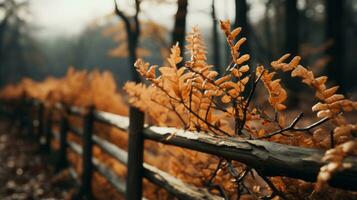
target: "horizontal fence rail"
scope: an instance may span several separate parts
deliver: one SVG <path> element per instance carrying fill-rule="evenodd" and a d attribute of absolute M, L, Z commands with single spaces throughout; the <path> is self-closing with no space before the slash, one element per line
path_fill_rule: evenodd
<path fill-rule="evenodd" d="M 94 170 L 100 173 L 119 192 L 126 195 L 127 199 L 143 199 L 141 186 L 143 177 L 165 189 L 172 195 L 180 199 L 224 199 L 224 198 L 210 193 L 206 188 L 200 188 L 187 184 L 171 175 L 155 167 L 143 162 L 143 143 L 146 139 L 218 156 L 228 160 L 235 160 L 255 169 L 261 174 L 267 176 L 284 176 L 314 182 L 320 169 L 326 162 L 320 161 L 325 152 L 319 149 L 303 148 L 259 140 L 247 140 L 224 137 L 218 137 L 208 133 L 192 132 L 174 128 L 152 126 L 144 125 L 143 114 L 136 109 L 131 109 L 130 118 L 107 112 L 65 105 L 60 103 L 55 104 L 54 108 L 63 112 L 61 120 L 56 122 L 51 119 L 52 114 L 48 114 L 47 121 L 44 121 L 44 115 L 45 103 L 33 99 L 32 104 L 26 104 L 26 106 L 32 105 L 37 114 L 33 118 L 30 124 L 36 127 L 39 141 L 45 140 L 46 145 L 49 146 L 50 140 L 53 138 L 59 141 L 59 156 L 57 168 L 62 169 L 67 168 L 72 177 L 77 181 L 81 188 L 80 197 L 91 199 L 91 177 Z M 100 137 L 93 132 L 94 122 L 99 122 L 129 132 L 129 153 L 114 144 Z M 357 191 L 357 156 L 348 156 L 345 161 L 352 164 L 352 167 L 338 172 L 333 175 L 329 183 L 334 187 Z M 128 166 L 128 175 L 126 180 L 118 176 L 114 171 L 92 155 L 92 145 L 99 147 L 117 161 Z M 67 160 L 66 148 L 81 156 L 84 169 L 80 177 Z M 82 118 L 83 127 L 77 127 L 70 124 L 68 119 L 70 115 Z M 67 140 L 67 132 L 75 135 L 80 138 L 83 145 Z M 55 123 L 59 123 L 60 128 L 59 132 L 53 131 L 50 126 Z"/>
<path fill-rule="evenodd" d="M 182 199 L 212 199 L 221 200 L 224 198 L 214 195 L 210 194 L 206 189 L 197 188 L 193 186 L 183 183 L 182 181 L 163 171 L 158 169 L 157 168 L 146 163 L 143 163 L 144 172 L 143 176 L 152 182 L 156 184 L 161 186 L 167 190 L 172 194 Z M 114 144 L 95 135 L 92 136 L 94 144 L 98 145 L 102 149 L 108 154 L 114 158 L 121 163 L 127 165 L 128 163 L 128 153 L 124 150 L 118 147 Z M 120 192 L 125 194 L 126 190 L 122 189 L 126 187 L 122 185 L 123 182 L 118 180 L 117 175 L 111 171 L 107 169 L 104 165 L 98 165 L 99 161 L 93 158 L 93 162 L 97 169 L 99 168 L 102 170 L 97 170 Z M 70 148 L 75 152 L 80 155 L 82 155 L 82 153 L 80 145 L 70 141 Z M 83 135 L 83 131 L 82 131 L 77 128 L 73 127 L 69 129 L 76 135 L 80 137 Z"/>
<path fill-rule="evenodd" d="M 205 133 L 191 132 L 180 129 L 164 127 L 151 126 L 143 129 L 143 133 L 146 139 L 148 139 L 167 144 L 183 147 L 189 149 L 219 156 L 227 159 L 239 161 L 252 167 L 259 171 L 266 176 L 285 176 L 300 179 L 311 182 L 315 182 L 320 168 L 327 162 L 322 162 L 321 160 L 325 152 L 319 149 L 306 148 L 298 147 L 260 140 L 239 140 L 231 138 L 226 138 L 218 137 Z M 346 162 L 351 163 L 352 167 L 336 173 L 329 183 L 333 186 L 353 190 L 357 190 L 357 185 L 352 183 L 357 180 L 357 157 L 346 157 Z M 101 121 L 110 125 L 125 123 L 129 123 L 129 118 L 113 114 L 110 114 L 105 117 L 101 117 Z M 123 130 L 126 126 L 117 127 Z"/>
<path fill-rule="evenodd" d="M 100 111 L 94 111 L 94 115 L 95 119 L 99 121 L 115 127 L 119 129 L 124 131 L 128 131 L 129 127 L 129 118 L 127 117 L 122 116 L 106 112 Z"/>

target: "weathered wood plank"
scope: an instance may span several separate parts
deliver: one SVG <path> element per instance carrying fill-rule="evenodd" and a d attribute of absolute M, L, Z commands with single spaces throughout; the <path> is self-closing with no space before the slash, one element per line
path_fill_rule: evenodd
<path fill-rule="evenodd" d="M 99 111 L 95 111 L 94 114 L 95 119 L 103 123 L 111 125 L 119 129 L 124 131 L 128 131 L 129 127 L 129 118 L 127 117 L 114 114 L 107 112 Z"/>
<path fill-rule="evenodd" d="M 110 182 L 119 193 L 124 194 L 125 194 L 126 190 L 126 185 L 125 180 L 118 176 L 114 171 L 103 164 L 98 160 L 94 158 L 93 159 L 93 164 L 96 170 Z"/>
<path fill-rule="evenodd" d="M 71 114 L 77 116 L 82 116 L 85 111 L 83 108 L 75 106 L 71 106 L 68 108 L 69 114 Z"/>
<path fill-rule="evenodd" d="M 59 110 L 63 110 L 64 108 L 63 104 L 59 103 L 55 103 L 54 106 L 55 109 Z"/>
<path fill-rule="evenodd" d="M 324 150 L 297 147 L 259 140 L 240 140 L 229 138 L 222 138 L 203 133 L 190 132 L 174 128 L 156 127 L 149 127 L 143 130 L 146 138 L 164 143 L 182 147 L 219 156 L 232 160 L 236 160 L 256 169 L 261 173 L 267 176 L 283 176 L 300 179 L 307 181 L 314 182 L 321 166 L 326 164 L 320 160 L 324 154 Z M 357 180 L 357 157 L 347 157 L 345 161 L 352 164 L 351 168 L 338 172 L 331 179 L 330 184 L 335 187 L 352 190 L 357 190 L 357 184 L 355 184 Z"/>
<path fill-rule="evenodd" d="M 78 174 L 73 167 L 69 166 L 71 167 L 68 167 L 68 170 L 69 174 L 75 182 L 76 186 L 79 186 L 80 185 L 79 178 Z"/>
<path fill-rule="evenodd" d="M 185 183 L 169 174 L 158 169 L 146 163 L 143 163 L 144 171 L 144 177 L 161 187 L 165 188 L 168 192 L 177 197 L 181 199 L 189 200 L 204 199 L 222 199 L 221 197 L 214 195 L 210 194 L 206 189 L 201 189 Z M 123 164 L 127 165 L 127 160 L 128 156 L 127 152 L 121 149 L 115 145 L 94 135 L 93 136 L 93 140 L 95 144 L 96 144 L 107 153 Z"/>
<path fill-rule="evenodd" d="M 68 106 L 58 102 L 54 104 L 54 108 L 58 110 L 63 110 L 67 112 L 72 115 L 77 116 L 81 116 L 85 113 L 85 109 L 81 107 L 73 106 Z"/>
<path fill-rule="evenodd" d="M 223 200 L 224 198 L 209 193 L 208 189 L 198 188 L 193 186 L 185 183 L 169 174 L 154 167 L 144 163 L 144 177 L 159 186 L 166 189 L 169 193 L 173 194 L 176 197 L 183 200 L 200 200 L 204 199 L 211 200 Z"/>
<path fill-rule="evenodd" d="M 77 143 L 72 141 L 68 141 L 68 147 L 74 152 L 79 155 L 82 155 L 83 153 L 81 145 L 77 144 Z"/>
<path fill-rule="evenodd" d="M 68 131 L 69 131 L 75 135 L 79 137 L 82 137 L 83 133 L 83 129 L 76 127 L 71 124 L 68 124 Z"/>
<path fill-rule="evenodd" d="M 93 142 L 97 145 L 107 153 L 113 157 L 120 162 L 126 165 L 127 164 L 128 156 L 127 152 L 121 149 L 114 144 L 103 139 L 95 135 L 93 135 Z"/>
<path fill-rule="evenodd" d="M 269 176 L 283 176 L 300 179 L 311 182 L 315 182 L 318 173 L 321 166 L 325 164 L 321 159 L 325 152 L 319 149 L 303 148 L 286 145 L 260 140 L 239 140 L 231 138 L 220 138 L 204 133 L 200 133 L 190 132 L 174 128 L 158 127 L 153 126 L 144 128 L 144 136 L 149 139 L 172 145 L 178 146 L 211 154 L 225 157 L 225 158 L 239 161 L 257 169 L 263 174 Z M 357 181 L 357 157 L 347 157 L 346 162 L 351 162 L 353 167 L 337 173 L 333 177 L 330 182 L 332 186 L 344 189 L 357 190 L 357 184 L 353 184 Z M 110 119 L 115 123 L 115 116 Z M 173 133 L 174 135 L 172 138 L 167 140 Z M 116 123 L 120 123 L 118 120 Z"/>
<path fill-rule="evenodd" d="M 110 182 L 115 189 L 119 192 L 125 195 L 126 189 L 125 181 L 115 174 L 115 172 L 100 162 L 98 159 L 94 158 L 92 159 L 94 168 L 96 170 Z M 81 155 L 83 154 L 82 147 L 78 144 L 74 142 L 70 141 L 68 143 L 71 150 L 73 150 L 76 154 Z"/>
<path fill-rule="evenodd" d="M 323 150 L 297 147 L 259 140 L 240 140 L 232 138 L 219 138 L 208 133 L 198 133 L 181 130 L 175 128 L 155 127 L 149 127 L 145 126 L 144 132 L 144 136 L 149 139 L 172 145 L 178 146 L 211 154 L 224 157 L 228 159 L 235 160 L 246 164 L 254 168 L 267 176 L 284 176 L 314 182 L 321 166 L 325 164 L 321 159 L 325 152 Z M 331 180 L 330 184 L 335 187 L 357 191 L 357 184 L 355 184 L 357 177 L 357 157 L 347 157 L 346 162 L 352 163 L 352 167 L 343 171 L 336 173 Z M 110 113 L 101 119 L 109 124 L 116 124 L 120 127 L 126 127 L 128 118 Z M 123 126 L 120 125 L 122 121 L 126 121 Z M 120 156 L 115 158 L 119 160 Z"/>

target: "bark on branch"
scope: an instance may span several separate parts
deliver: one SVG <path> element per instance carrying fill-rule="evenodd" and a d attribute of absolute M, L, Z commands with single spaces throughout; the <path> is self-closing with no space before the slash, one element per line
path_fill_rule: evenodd
<path fill-rule="evenodd" d="M 189 132 L 173 128 L 153 127 L 149 127 L 144 130 L 144 134 L 146 138 L 164 143 L 178 146 L 219 156 L 224 158 L 241 162 L 259 171 L 262 175 L 269 176 L 283 176 L 300 179 L 315 183 L 320 167 L 327 163 L 320 160 L 325 153 L 323 150 L 297 147 L 259 140 L 239 140 L 228 138 L 220 138 L 206 134 Z M 352 167 L 334 174 L 330 182 L 331 186 L 339 188 L 357 191 L 357 185 L 355 184 L 357 180 L 357 157 L 351 156 L 345 159 L 345 162 L 351 163 Z"/>

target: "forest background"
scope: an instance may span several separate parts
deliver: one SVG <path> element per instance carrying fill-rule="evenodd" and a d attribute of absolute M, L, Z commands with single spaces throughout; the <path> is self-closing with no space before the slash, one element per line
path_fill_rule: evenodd
<path fill-rule="evenodd" d="M 332 0 L 293 0 L 289 1 L 277 0 L 249 0 L 245 1 L 221 0 L 203 2 L 194 0 L 190 0 L 187 5 L 186 22 L 186 33 L 195 25 L 199 25 L 207 44 L 208 62 L 224 67 L 229 64 L 229 50 L 226 46 L 224 35 L 220 33 L 216 37 L 212 28 L 217 28 L 220 19 L 229 19 L 236 25 L 243 26 L 246 31 L 245 37 L 249 40 L 248 48 L 252 58 L 251 63 L 253 67 L 259 64 L 264 64 L 279 57 L 287 52 L 304 56 L 304 65 L 328 75 L 330 79 L 340 85 L 342 90 L 352 96 L 357 89 L 356 79 L 354 77 L 357 72 L 357 60 L 354 54 L 357 50 L 357 0 L 336 1 Z M 41 80 L 50 75 L 60 77 L 65 74 L 69 66 L 79 69 L 90 69 L 111 70 L 120 87 L 131 77 L 129 61 L 117 48 L 126 40 L 118 41 L 111 35 L 106 33 L 110 27 L 116 26 L 120 19 L 114 13 L 114 1 L 79 0 L 75 1 L 65 0 L 59 2 L 44 0 L 2 0 L 0 4 L 0 86 L 19 81 L 22 77 L 30 77 L 36 80 Z M 156 48 L 169 48 L 173 42 L 172 36 L 177 12 L 177 6 L 180 1 L 168 0 L 147 0 L 142 3 L 139 19 L 151 26 L 157 26 L 161 29 L 160 40 L 144 37 L 140 39 L 139 46 L 147 50 L 145 60 L 158 64 L 162 63 L 162 57 Z M 133 1 L 118 1 L 119 7 L 130 15 L 134 12 Z M 244 9 L 235 9 L 237 3 L 244 6 L 237 6 Z M 236 16 L 241 16 L 240 20 L 236 20 Z M 213 14 L 212 4 L 216 10 Z"/>

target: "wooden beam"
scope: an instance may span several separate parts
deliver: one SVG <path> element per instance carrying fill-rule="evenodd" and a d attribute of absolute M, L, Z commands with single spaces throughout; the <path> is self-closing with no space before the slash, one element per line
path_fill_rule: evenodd
<path fill-rule="evenodd" d="M 103 164 L 97 159 L 96 158 L 92 158 L 93 165 L 95 170 L 97 171 L 108 180 L 111 185 L 120 193 L 125 194 L 126 188 L 125 181 L 118 176 L 116 174 L 114 171 Z M 83 151 L 81 146 L 78 144 L 72 141 L 69 141 L 68 143 L 71 150 L 77 154 L 79 155 L 83 155 Z M 78 179 L 78 174 L 77 177 Z"/>
<path fill-rule="evenodd" d="M 206 189 L 202 188 L 198 188 L 194 186 L 187 184 L 171 175 L 165 172 L 158 169 L 157 168 L 146 163 L 143 163 L 144 170 L 144 174 L 143 176 L 153 183 L 167 190 L 171 194 L 180 199 L 190 200 L 205 199 L 217 199 L 221 200 L 224 198 L 209 193 Z M 97 136 L 93 135 L 93 140 L 95 144 L 96 144 L 107 153 L 123 164 L 127 164 L 128 155 L 127 152 L 121 149 L 115 145 Z"/>
<path fill-rule="evenodd" d="M 315 182 L 321 166 L 327 163 L 320 161 L 325 152 L 323 150 L 291 146 L 277 143 L 259 140 L 242 140 L 212 136 L 207 133 L 190 132 L 174 128 L 156 127 L 144 128 L 144 136 L 149 139 L 202 152 L 219 156 L 224 158 L 241 162 L 255 169 L 265 176 L 283 176 L 300 179 L 311 182 Z M 357 180 L 357 156 L 347 157 L 345 161 L 352 164 L 352 167 L 334 174 L 330 181 L 330 185 L 339 188 L 357 191 L 357 184 L 355 184 Z"/>
<path fill-rule="evenodd" d="M 93 115 L 94 107 L 90 107 L 83 120 L 83 128 L 82 141 L 83 145 L 82 164 L 83 168 L 82 179 L 81 191 L 80 192 L 81 196 L 85 199 L 92 199 L 92 190 L 91 186 L 93 171 L 92 154 L 93 150 L 92 148 L 93 144 L 92 137 L 94 122 L 94 117 Z"/>
<path fill-rule="evenodd" d="M 94 114 L 95 119 L 101 122 L 106 124 L 111 125 L 119 129 L 124 131 L 128 131 L 129 127 L 129 118 L 127 117 L 122 116 L 114 114 L 107 112 L 99 111 L 95 111 Z"/>
<path fill-rule="evenodd" d="M 62 170 L 63 168 L 67 167 L 68 163 L 67 156 L 67 144 L 68 124 L 68 120 L 66 116 L 61 116 L 60 124 L 59 141 L 59 147 L 58 158 L 56 164 L 56 171 Z"/>
<path fill-rule="evenodd" d="M 231 160 L 235 160 L 243 163 L 255 169 L 265 176 L 283 176 L 300 179 L 311 182 L 315 182 L 320 168 L 327 162 L 322 162 L 321 159 L 325 153 L 325 150 L 297 147 L 261 140 L 247 140 L 224 137 L 219 137 L 206 133 L 191 132 L 173 128 L 151 126 L 153 127 L 144 126 L 143 135 L 148 139 L 164 143 L 219 156 Z M 352 167 L 338 172 L 334 174 L 329 182 L 331 186 L 344 189 L 357 191 L 357 185 L 355 183 L 357 179 L 357 156 L 348 156 L 344 161 L 352 164 Z M 108 124 L 116 124 L 118 128 L 127 126 L 128 117 L 112 114 L 104 115 L 99 114 L 99 121 L 108 122 Z M 116 157 L 119 161 L 123 161 L 123 158 Z M 124 121 L 124 124 L 120 124 Z"/>
<path fill-rule="evenodd" d="M 210 194 L 210 193 L 207 189 L 194 187 L 194 186 L 187 184 L 180 180 L 167 173 L 147 164 L 144 164 L 144 169 L 145 167 L 144 174 L 145 178 L 146 178 L 157 185 L 165 189 L 171 194 L 172 194 L 179 199 L 186 200 L 199 200 L 203 199 L 210 200 L 223 200 L 224 198 L 216 195 Z"/>
<path fill-rule="evenodd" d="M 223 138 L 214 136 L 207 133 L 202 133 L 190 132 L 174 128 L 159 127 L 153 126 L 145 126 L 144 135 L 146 138 L 164 143 L 182 147 L 207 153 L 225 157 L 227 159 L 236 160 L 255 168 L 263 174 L 267 176 L 284 176 L 299 179 L 315 183 L 320 167 L 327 163 L 320 161 L 326 151 L 320 149 L 304 148 L 275 143 L 262 140 L 239 140 L 231 138 Z M 345 162 L 353 163 L 352 168 L 336 173 L 330 181 L 330 185 L 339 188 L 357 191 L 357 185 L 353 184 L 357 179 L 357 157 L 347 157 Z M 122 120 L 126 121 L 126 117 L 121 116 L 120 120 L 116 121 L 116 115 L 107 115 L 105 120 L 110 120 L 112 124 L 119 124 Z M 172 138 L 168 140 L 171 134 L 175 134 Z"/>
<path fill-rule="evenodd" d="M 130 107 L 130 119 L 129 132 L 128 159 L 128 163 L 127 170 L 128 168 L 127 181 L 127 188 L 126 199 L 135 200 L 140 200 L 142 197 L 142 187 L 143 165 L 144 139 L 142 132 L 144 124 L 144 114 L 139 109 L 134 107 Z"/>

